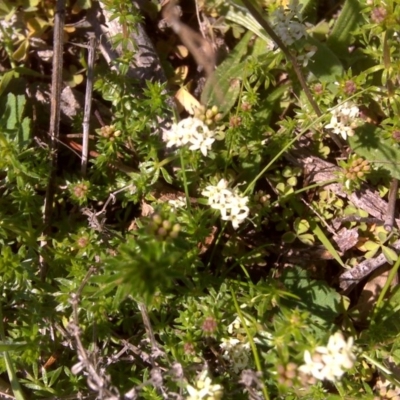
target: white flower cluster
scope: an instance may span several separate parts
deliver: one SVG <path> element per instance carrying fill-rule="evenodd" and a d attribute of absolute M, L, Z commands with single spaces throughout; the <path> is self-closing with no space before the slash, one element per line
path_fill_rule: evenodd
<path fill-rule="evenodd" d="M 220 211 L 222 220 L 231 221 L 234 229 L 238 228 L 239 224 L 243 222 L 247 217 L 249 213 L 249 207 L 247 207 L 248 200 L 248 196 L 242 196 L 235 191 L 228 188 L 228 182 L 222 178 L 216 186 L 209 185 L 202 191 L 202 195 L 208 198 L 208 203 L 212 208 Z"/>
<path fill-rule="evenodd" d="M 331 111 L 332 116 L 329 124 L 324 127 L 327 129 L 331 129 L 333 133 L 340 135 L 346 140 L 348 136 L 354 136 L 355 119 L 359 116 L 359 108 L 355 105 L 349 102 L 345 102 Z"/>
<path fill-rule="evenodd" d="M 168 200 L 168 204 L 170 205 L 172 209 L 176 210 L 181 208 L 185 208 L 186 206 L 186 200 L 184 197 L 180 196 L 179 195 L 176 199 L 172 199 Z"/>
<path fill-rule="evenodd" d="M 212 400 L 218 400 L 222 398 L 223 391 L 223 387 L 218 384 L 212 384 L 211 380 L 208 376 L 208 371 L 206 370 L 201 373 L 195 385 L 196 386 L 187 385 L 186 389 L 189 395 L 185 400 L 199 400 L 203 399 Z"/>
<path fill-rule="evenodd" d="M 305 26 L 302 22 L 301 7 L 297 0 L 292 0 L 288 5 L 286 10 L 281 4 L 272 14 L 274 21 L 274 28 L 277 34 L 281 39 L 285 45 L 289 46 L 306 35 L 307 34 Z"/>
<path fill-rule="evenodd" d="M 334 382 L 341 378 L 345 371 L 353 367 L 356 358 L 352 351 L 353 345 L 353 338 L 351 337 L 346 342 L 341 332 L 337 332 L 329 338 L 328 344 L 326 347 L 322 346 L 317 347 L 313 355 L 309 351 L 305 351 L 304 358 L 305 364 L 299 367 L 300 371 L 308 375 L 311 375 L 317 379 L 322 380 L 326 379 L 330 381 Z"/>
<path fill-rule="evenodd" d="M 205 123 L 199 119 L 192 117 L 187 117 L 179 122 L 178 124 L 173 124 L 170 130 L 165 130 L 163 134 L 163 140 L 167 142 L 166 147 L 181 147 L 189 144 L 189 150 L 200 150 L 205 157 L 211 148 L 212 143 L 215 141 L 215 133 L 209 129 Z"/>
<path fill-rule="evenodd" d="M 224 337 L 220 346 L 223 351 L 222 357 L 226 360 L 230 362 L 235 373 L 238 373 L 247 367 L 249 362 L 249 353 L 250 347 L 249 343 L 243 343 L 239 340 L 234 338 L 230 338 L 226 339 Z"/>

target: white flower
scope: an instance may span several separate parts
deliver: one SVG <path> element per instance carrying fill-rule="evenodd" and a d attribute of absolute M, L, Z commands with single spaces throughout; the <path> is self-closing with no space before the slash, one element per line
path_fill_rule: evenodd
<path fill-rule="evenodd" d="M 312 375 L 317 379 L 322 380 L 326 377 L 321 372 L 325 366 L 325 364 L 321 362 L 317 355 L 311 356 L 311 354 L 307 349 L 304 354 L 304 358 L 305 364 L 301 365 L 299 368 L 300 371 L 308 375 Z"/>
<path fill-rule="evenodd" d="M 228 326 L 227 330 L 230 335 L 231 333 L 231 335 L 235 333 L 235 334 L 238 333 L 233 331 L 239 331 L 242 327 L 242 319 L 238 316 L 237 315 L 233 322 L 231 322 Z M 250 326 L 251 324 L 251 322 L 245 318 L 244 319 L 246 326 Z"/>
<path fill-rule="evenodd" d="M 202 191 L 202 195 L 208 198 L 208 203 L 212 208 L 220 211 L 222 220 L 231 221 L 234 229 L 237 229 L 240 224 L 248 217 L 249 211 L 249 207 L 247 207 L 248 200 L 248 196 L 243 196 L 228 188 L 228 183 L 222 178 L 216 186 L 208 186 Z"/>
<path fill-rule="evenodd" d="M 174 209 L 177 209 L 186 207 L 186 200 L 184 197 L 180 196 L 175 199 L 168 200 L 168 204 Z"/>
<path fill-rule="evenodd" d="M 188 144 L 191 151 L 200 150 L 204 156 L 207 156 L 207 152 L 211 149 L 211 145 L 215 140 L 215 132 L 210 130 L 204 122 L 194 117 L 189 117 L 182 120 L 177 124 L 173 124 L 169 130 L 164 130 L 163 135 L 163 140 L 167 142 L 166 147 L 181 147 Z"/>
<path fill-rule="evenodd" d="M 274 26 L 277 33 L 280 38 L 288 47 L 298 40 L 307 35 L 305 26 L 302 22 L 302 17 L 300 12 L 301 6 L 297 1 L 291 1 L 286 10 L 281 5 L 276 9 L 272 15 L 274 22 Z"/>
<path fill-rule="evenodd" d="M 297 56 L 297 60 L 302 63 L 303 67 L 306 67 L 308 64 L 309 60 L 313 57 L 317 50 L 317 47 L 312 45 L 311 46 L 307 45 L 304 47 L 305 54 L 301 54 Z"/>
<path fill-rule="evenodd" d="M 326 129 L 331 129 L 334 134 L 340 135 L 346 140 L 348 136 L 354 136 L 354 128 L 356 120 L 359 114 L 359 109 L 356 105 L 346 102 L 331 111 L 331 118 L 330 123 L 325 126 Z"/>
<path fill-rule="evenodd" d="M 200 374 L 199 378 L 196 383 L 195 386 L 187 385 L 186 389 L 189 395 L 190 396 L 185 399 L 190 400 L 199 400 L 203 399 L 212 400 L 218 400 L 222 398 L 223 388 L 221 385 L 217 384 L 213 385 L 211 380 L 208 376 L 208 371 L 206 370 Z"/>
<path fill-rule="evenodd" d="M 232 192 L 226 188 L 229 186 L 227 181 L 223 179 L 221 179 L 216 186 L 211 185 L 206 187 L 202 192 L 202 196 L 203 195 L 208 198 L 208 204 L 212 206 L 213 208 L 213 205 L 217 205 L 223 202 L 224 202 L 225 198 L 230 197 Z"/>
<path fill-rule="evenodd" d="M 341 133 L 343 132 L 343 128 L 344 127 L 335 115 L 332 115 L 330 122 L 330 123 L 325 126 L 326 129 L 331 129 L 333 133 L 342 135 L 344 139 L 346 139 L 346 135 Z"/>
<path fill-rule="evenodd" d="M 289 11 L 289 16 L 290 14 L 292 18 L 294 17 L 301 18 L 301 13 L 302 5 L 296 0 L 291 0 L 287 6 L 287 7 Z"/>
<path fill-rule="evenodd" d="M 230 211 L 228 208 L 221 209 L 221 216 L 222 220 L 231 221 L 232 225 L 234 229 L 237 229 L 242 222 L 247 218 L 249 212 L 249 208 L 247 206 L 243 209 L 237 208 L 238 207 L 234 207 L 230 209 Z M 228 216 L 227 214 L 227 210 L 229 210 L 230 214 Z"/>
<path fill-rule="evenodd" d="M 334 382 L 341 378 L 345 371 L 353 367 L 356 358 L 352 351 L 354 339 L 350 337 L 346 342 L 341 332 L 337 332 L 330 337 L 327 346 L 318 346 L 312 356 L 309 351 L 305 351 L 304 356 L 305 364 L 299 367 L 299 370 L 306 374 L 314 376 L 317 379 L 322 380 L 326 379 Z"/>
<path fill-rule="evenodd" d="M 211 148 L 212 143 L 216 140 L 211 136 L 205 136 L 202 134 L 198 133 L 194 133 L 191 138 L 190 141 L 191 145 L 188 149 L 195 151 L 193 150 L 201 149 L 200 150 L 204 156 L 207 156 L 207 153 Z"/>

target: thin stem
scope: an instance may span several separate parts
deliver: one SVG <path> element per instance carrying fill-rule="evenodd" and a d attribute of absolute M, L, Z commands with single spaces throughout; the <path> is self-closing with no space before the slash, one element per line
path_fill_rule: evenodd
<path fill-rule="evenodd" d="M 180 154 L 180 158 L 181 168 L 183 180 L 185 194 L 186 198 L 186 202 L 188 210 L 192 209 L 191 208 L 191 203 L 188 188 L 188 186 L 186 174 L 184 159 L 183 155 L 184 149 L 181 149 Z"/>
<path fill-rule="evenodd" d="M 318 105 L 315 101 L 308 87 L 304 77 L 295 57 L 292 55 L 287 47 L 262 16 L 259 12 L 253 5 L 250 0 L 243 0 L 243 3 L 255 19 L 284 53 L 287 59 L 291 62 L 300 84 L 310 104 L 318 117 L 322 116 L 322 113 Z M 337 137 L 332 134 L 333 133 L 328 132 L 332 140 L 337 144 L 340 149 L 344 148 L 341 143 Z"/>
<path fill-rule="evenodd" d="M 11 387 L 16 400 L 24 400 L 24 396 L 16 374 L 12 360 L 8 351 L 4 351 L 3 354 L 7 372 L 10 382 Z M 3 343 L 7 342 L 5 334 L 3 314 L 2 309 L 2 304 L 0 300 L 0 339 Z"/>
<path fill-rule="evenodd" d="M 252 351 L 254 358 L 256 368 L 259 373 L 263 373 L 263 371 L 257 349 L 252 336 L 246 323 L 246 321 L 241 310 L 237 301 L 235 292 L 234 291 L 233 287 L 230 287 L 231 294 L 233 299 L 236 311 L 246 332 Z M 266 384 L 262 384 L 262 390 L 264 397 L 265 400 L 269 400 L 269 397 L 267 389 L 265 385 Z"/>

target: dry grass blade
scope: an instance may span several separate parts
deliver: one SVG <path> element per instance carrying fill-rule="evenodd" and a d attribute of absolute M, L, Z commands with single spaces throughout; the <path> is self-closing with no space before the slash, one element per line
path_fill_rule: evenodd
<path fill-rule="evenodd" d="M 85 103 L 83 125 L 83 135 L 82 152 L 82 156 L 81 171 L 83 176 L 86 175 L 88 159 L 89 135 L 89 124 L 91 112 L 92 99 L 93 85 L 93 77 L 94 73 L 93 71 L 95 54 L 96 42 L 96 38 L 92 37 L 89 44 L 88 63 L 87 82 L 86 86 Z"/>
<path fill-rule="evenodd" d="M 49 128 L 51 156 L 50 163 L 50 177 L 46 192 L 43 217 L 44 229 L 42 236 L 46 237 L 49 228 L 53 205 L 55 178 L 58 156 L 59 129 L 60 121 L 62 76 L 63 56 L 63 35 L 65 16 L 65 0 L 57 0 L 54 24 L 53 49 L 52 80 L 50 124 Z M 46 274 L 46 264 L 42 255 L 40 258 L 41 278 L 44 279 Z M 47 247 L 47 241 L 45 239 L 41 241 L 41 248 Z"/>
<path fill-rule="evenodd" d="M 387 231 L 392 231 L 395 220 L 396 208 L 396 203 L 398 188 L 398 181 L 395 177 L 391 183 L 390 192 L 389 190 L 388 206 L 387 213 L 385 221 L 384 226 Z"/>

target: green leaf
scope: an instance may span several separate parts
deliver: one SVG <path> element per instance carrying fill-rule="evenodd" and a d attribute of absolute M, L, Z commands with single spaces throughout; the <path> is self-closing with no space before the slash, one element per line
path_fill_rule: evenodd
<path fill-rule="evenodd" d="M 341 266 L 343 267 L 345 266 L 340 256 L 325 234 L 319 226 L 318 224 L 314 223 L 311 224 L 311 229 L 313 232 L 313 234 L 317 236 L 317 237 L 328 251 Z"/>
<path fill-rule="evenodd" d="M 348 138 L 348 142 L 351 148 L 356 154 L 372 163 L 378 163 L 381 167 L 389 172 L 393 178 L 400 179 L 400 146 L 392 141 L 383 137 L 383 130 L 371 124 L 366 124 L 362 127 L 357 129 L 354 136 Z"/>
<path fill-rule="evenodd" d="M 0 352 L 10 351 L 14 351 L 23 350 L 26 346 L 27 345 L 26 342 L 12 343 L 8 343 L 0 342 Z"/>
<path fill-rule="evenodd" d="M 312 328 L 321 335 L 325 335 L 327 329 L 331 329 L 334 325 L 334 321 L 337 317 L 341 308 L 341 296 L 335 290 L 331 288 L 323 281 L 317 281 L 309 278 L 307 272 L 297 267 L 285 269 L 282 276 L 282 280 L 286 290 L 292 294 L 298 296 L 298 300 L 285 299 L 281 302 L 286 304 L 289 307 L 296 307 L 312 313 L 312 319 L 316 322 L 312 324 Z"/>
<path fill-rule="evenodd" d="M 12 56 L 15 61 L 17 61 L 22 62 L 25 58 L 28 52 L 29 46 L 29 41 L 28 39 L 24 39 L 19 46 L 15 51 Z"/>
<path fill-rule="evenodd" d="M 16 400 L 25 400 L 15 369 L 13 361 L 8 351 L 4 351 L 3 354 L 8 376 L 14 396 Z M 5 332 L 3 320 L 3 312 L 2 305 L 0 302 L 0 338 L 3 342 L 6 340 L 5 336 Z"/>
<path fill-rule="evenodd" d="M 289 231 L 282 235 L 282 241 L 285 243 L 292 243 L 294 242 L 296 238 L 296 234 L 293 232 Z"/>
<path fill-rule="evenodd" d="M 76 3 L 75 7 L 78 6 L 81 8 L 81 9 L 86 10 L 90 8 L 92 4 L 91 0 L 78 0 Z"/>
<path fill-rule="evenodd" d="M 9 70 L 11 71 L 6 71 L 2 76 L 0 82 L 0 96 L 2 96 L 4 92 L 5 92 L 13 78 L 14 78 L 16 74 L 15 73 L 13 70 Z"/>
<path fill-rule="evenodd" d="M 294 223 L 294 229 L 295 231 L 298 235 L 306 233 L 310 228 L 310 225 L 307 220 L 298 218 L 297 217 Z"/>
<path fill-rule="evenodd" d="M 50 380 L 49 385 L 50 387 L 54 385 L 55 381 L 56 382 L 60 375 L 63 369 L 63 367 L 62 366 L 53 371 L 49 372 L 48 375 L 50 376 Z"/>
<path fill-rule="evenodd" d="M 381 243 L 385 243 L 387 239 L 388 235 L 386 232 L 380 231 L 377 235 L 380 242 Z"/>
<path fill-rule="evenodd" d="M 5 126 L 5 133 L 8 140 L 16 140 L 21 151 L 28 144 L 30 135 L 30 119 L 27 117 L 23 118 L 24 111 L 26 103 L 26 99 L 24 95 L 19 95 L 17 96 L 10 92 L 7 97 L 7 101 L 5 105 L 5 109 L 0 118 L 0 126 Z"/>
<path fill-rule="evenodd" d="M 340 56 L 349 54 L 348 51 L 348 47 L 351 43 L 353 37 L 352 32 L 356 28 L 362 17 L 360 3 L 358 0 L 347 0 L 344 5 L 331 33 L 327 41 L 327 46 L 340 57 Z"/>
<path fill-rule="evenodd" d="M 378 248 L 369 251 L 365 253 L 365 257 L 366 259 L 370 259 L 375 256 L 375 255 L 379 249 L 379 247 L 376 247 Z"/>
<path fill-rule="evenodd" d="M 307 65 L 307 69 L 317 78 L 322 82 L 333 82 L 337 81 L 337 77 L 342 76 L 343 72 L 343 68 L 342 64 L 336 55 L 330 50 L 328 46 L 311 37 L 309 37 L 306 41 L 317 48 L 316 52 Z"/>
<path fill-rule="evenodd" d="M 268 44 L 272 43 L 272 41 L 269 37 L 265 31 L 245 7 L 237 4 L 233 4 L 230 8 L 225 17 L 226 19 L 236 23 L 243 26 L 249 31 L 254 33 Z"/>
<path fill-rule="evenodd" d="M 248 44 L 252 36 L 252 32 L 247 32 L 242 39 L 224 62 L 219 65 L 214 73 L 207 80 L 201 96 L 201 103 L 208 106 L 217 105 L 220 113 L 225 114 L 231 109 L 236 102 L 240 92 L 240 83 L 244 73 L 246 61 L 242 61 L 249 51 Z"/>
<path fill-rule="evenodd" d="M 382 251 L 386 259 L 390 265 L 394 265 L 392 264 L 397 261 L 398 257 L 397 253 L 392 249 L 386 246 L 382 246 Z"/>
<path fill-rule="evenodd" d="M 173 180 L 171 176 L 165 168 L 161 167 L 161 172 L 164 179 L 167 183 L 172 184 Z"/>
<path fill-rule="evenodd" d="M 302 6 L 301 13 L 304 19 L 304 16 L 307 20 L 308 21 L 313 23 L 311 24 L 313 24 L 317 23 L 315 22 L 317 18 L 317 11 L 318 1 L 316 0 L 304 0 L 301 2 Z"/>
<path fill-rule="evenodd" d="M 315 243 L 315 239 L 313 235 L 311 234 L 300 234 L 302 235 L 298 235 L 298 239 L 303 243 L 310 246 L 314 244 Z"/>
<path fill-rule="evenodd" d="M 364 248 L 369 251 L 374 250 L 375 250 L 379 249 L 380 245 L 378 243 L 369 240 L 364 243 Z"/>

